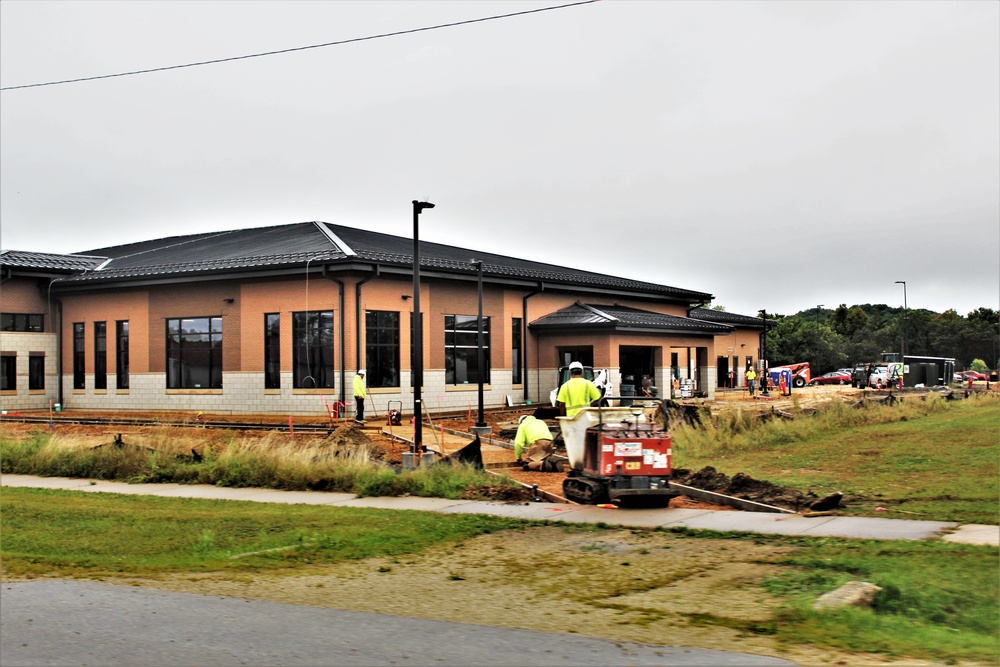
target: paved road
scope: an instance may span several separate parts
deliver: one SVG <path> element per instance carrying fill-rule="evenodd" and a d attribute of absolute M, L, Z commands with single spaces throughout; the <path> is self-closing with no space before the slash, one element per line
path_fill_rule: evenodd
<path fill-rule="evenodd" d="M 201 667 L 238 665 L 341 666 L 410 665 L 473 666 L 484 665 L 553 666 L 661 666 L 748 667 L 796 664 L 782 659 L 709 650 L 666 647 L 522 630 L 180 593 L 84 581 L 38 581 L 3 584 L 0 588 L 0 663 L 5 667 L 26 667 L 46 665 L 152 666 L 197 665 Z"/>

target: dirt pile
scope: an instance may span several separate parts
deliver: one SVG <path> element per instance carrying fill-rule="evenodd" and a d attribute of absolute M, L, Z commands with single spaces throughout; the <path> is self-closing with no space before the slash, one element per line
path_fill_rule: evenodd
<path fill-rule="evenodd" d="M 742 472 L 736 473 L 732 478 L 710 466 L 695 472 L 685 469 L 674 469 L 671 478 L 675 482 L 700 489 L 797 511 L 807 507 L 817 499 L 814 493 L 805 494 L 779 486 L 765 480 L 757 480 Z"/>

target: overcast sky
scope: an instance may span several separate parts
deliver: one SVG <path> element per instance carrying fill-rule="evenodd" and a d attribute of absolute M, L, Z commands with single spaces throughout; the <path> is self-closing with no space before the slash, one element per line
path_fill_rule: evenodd
<path fill-rule="evenodd" d="M 710 293 L 731 312 L 790 314 L 820 305 L 883 303 L 902 307 L 904 279 L 909 307 L 966 312 L 982 306 L 1000 309 L 1000 2 L 636 2 L 608 0 L 564 9 L 233 62 L 0 93 L 0 247 L 65 253 L 174 235 L 319 220 L 411 237 L 413 198 L 437 204 L 421 216 L 420 238 Z M 555 2 L 119 2 L 4 0 L 0 4 L 0 85 L 5 87 L 148 69 L 352 39 L 559 5 Z"/>

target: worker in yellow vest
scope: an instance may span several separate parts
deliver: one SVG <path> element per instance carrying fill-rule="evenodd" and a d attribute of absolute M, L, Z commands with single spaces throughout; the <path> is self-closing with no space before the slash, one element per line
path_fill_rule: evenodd
<path fill-rule="evenodd" d="M 524 415 L 519 418 L 518 428 L 514 441 L 515 456 L 518 462 L 522 462 L 524 469 L 534 471 L 543 470 L 546 458 L 554 453 L 553 436 L 546 422 L 531 415 Z"/>
<path fill-rule="evenodd" d="M 747 384 L 751 397 L 755 396 L 756 382 L 756 374 L 753 367 L 749 367 L 746 372 L 745 376 L 747 381 Z"/>
<path fill-rule="evenodd" d="M 364 423 L 364 402 L 367 397 L 365 383 L 366 369 L 358 369 L 354 378 L 353 383 L 354 396 L 356 403 L 356 412 L 355 423 Z"/>
<path fill-rule="evenodd" d="M 601 392 L 593 383 L 583 377 L 583 366 L 580 362 L 576 361 L 571 363 L 569 367 L 571 378 L 561 386 L 557 395 L 557 404 L 561 415 L 572 417 L 582 409 L 592 405 L 601 399 Z"/>

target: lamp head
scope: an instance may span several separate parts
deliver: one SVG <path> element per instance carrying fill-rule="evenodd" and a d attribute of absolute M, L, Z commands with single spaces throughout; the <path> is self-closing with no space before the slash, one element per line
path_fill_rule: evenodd
<path fill-rule="evenodd" d="M 436 206 L 432 203 L 428 202 L 421 202 L 413 199 L 412 203 L 415 209 L 418 213 L 424 209 L 430 208 L 434 208 Z"/>

